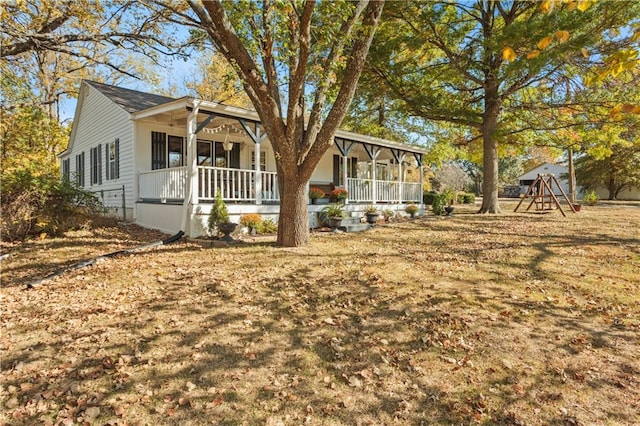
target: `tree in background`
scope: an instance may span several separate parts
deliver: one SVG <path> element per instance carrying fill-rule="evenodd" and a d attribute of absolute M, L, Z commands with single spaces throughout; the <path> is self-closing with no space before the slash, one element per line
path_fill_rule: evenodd
<path fill-rule="evenodd" d="M 322 156 L 333 144 L 334 136 L 344 117 L 351 101 L 385 2 L 362 0 L 356 2 L 344 1 L 325 2 L 303 1 L 280 2 L 268 0 L 251 2 L 233 2 L 188 0 L 190 11 L 181 4 L 155 0 L 154 4 L 161 10 L 171 9 L 174 13 L 173 20 L 193 28 L 205 31 L 217 51 L 227 60 L 239 77 L 248 96 L 258 114 L 275 153 L 279 192 L 281 199 L 277 243 L 281 246 L 304 246 L 309 239 L 306 186 Z"/>
<path fill-rule="evenodd" d="M 249 109 L 253 109 L 251 102 L 244 90 L 242 83 L 233 69 L 222 55 L 214 51 L 211 55 L 203 51 L 204 55 L 197 58 L 198 72 L 193 74 L 191 79 L 185 82 L 185 86 L 193 96 L 199 99 L 222 103 L 233 106 Z"/>
<path fill-rule="evenodd" d="M 396 99 L 401 100 L 407 113 L 428 120 L 450 122 L 468 129 L 468 142 L 482 141 L 483 201 L 480 212 L 498 214 L 499 152 L 501 146 L 519 146 L 534 143 L 535 133 L 519 119 L 519 114 L 529 106 L 527 92 L 535 92 L 542 82 L 555 80 L 566 71 L 566 63 L 592 65 L 595 60 L 621 49 L 633 36 L 618 41 L 611 33 L 638 19 L 638 2 L 576 2 L 478 1 L 474 2 L 410 2 L 394 3 L 394 8 L 386 10 L 368 61 L 368 71 L 375 76 L 377 82 L 390 90 Z M 624 70 L 635 63 L 627 55 L 619 61 Z M 545 98 L 539 95 L 534 105 L 541 109 Z"/>
<path fill-rule="evenodd" d="M 0 3 L 0 82 L 1 108 L 0 131 L 0 179 L 2 186 L 3 236 L 11 238 L 11 234 L 20 237 L 42 229 L 52 234 L 64 228 L 59 222 L 65 217 L 73 217 L 69 208 L 78 200 L 88 200 L 84 193 L 73 188 L 66 182 L 60 182 L 56 154 L 63 150 L 68 140 L 69 125 L 60 122 L 60 101 L 76 97 L 82 77 L 115 83 L 124 78 L 152 78 L 154 74 L 151 69 L 161 55 L 179 55 L 183 52 L 181 47 L 173 38 L 162 14 L 154 12 L 137 2 L 121 1 L 78 1 L 30 0 Z"/>

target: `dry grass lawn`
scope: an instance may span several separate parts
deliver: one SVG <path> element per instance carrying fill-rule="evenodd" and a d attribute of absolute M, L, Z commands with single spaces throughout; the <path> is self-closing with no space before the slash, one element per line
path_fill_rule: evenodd
<path fill-rule="evenodd" d="M 108 227 L 69 234 L 63 239 L 37 241 L 10 248 L 11 256 L 2 261 L 0 424 L 105 424 L 136 425 L 265 424 L 269 425 L 498 424 L 640 425 L 640 206 L 601 205 L 564 218 L 559 214 L 507 213 L 498 217 L 472 214 L 470 207 L 449 218 L 428 217 L 396 222 L 359 234 L 314 233 L 309 246 L 293 249 L 277 248 L 267 241 L 213 249 L 184 241 L 111 260 L 64 274 L 37 288 L 25 289 L 24 283 L 72 262 L 156 239 L 160 235 L 133 227 Z"/>

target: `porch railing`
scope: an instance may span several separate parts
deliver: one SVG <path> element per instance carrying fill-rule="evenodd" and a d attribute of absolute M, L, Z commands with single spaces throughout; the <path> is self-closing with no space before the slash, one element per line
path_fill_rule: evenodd
<path fill-rule="evenodd" d="M 198 171 L 198 199 L 205 201 L 210 201 L 214 199 L 217 191 L 220 191 L 222 198 L 226 201 L 253 202 L 257 201 L 255 183 L 255 170 L 248 170 L 199 166 Z M 139 198 L 144 199 L 165 201 L 170 200 L 183 200 L 186 194 L 187 180 L 187 167 L 175 167 L 143 172 L 139 173 Z M 263 171 L 261 175 L 261 199 L 265 202 L 279 202 L 279 196 L 276 173 Z"/>
<path fill-rule="evenodd" d="M 252 170 L 198 166 L 198 198 L 203 201 L 210 201 L 214 199 L 218 190 L 225 201 L 253 202 L 257 201 L 255 180 L 256 172 Z M 373 181 L 367 179 L 347 178 L 347 188 L 350 202 L 363 203 L 386 202 L 386 203 L 421 202 L 422 192 L 419 183 L 388 181 L 376 181 L 376 200 L 373 199 Z M 143 172 L 139 173 L 139 198 L 144 199 L 150 199 L 163 201 L 170 200 L 183 200 L 186 194 L 187 172 L 187 167 L 177 167 Z M 262 202 L 276 202 L 280 200 L 277 182 L 277 173 L 262 171 L 260 193 Z"/>
<path fill-rule="evenodd" d="M 421 202 L 421 189 L 419 183 L 390 181 L 376 181 L 376 200 L 373 199 L 373 181 L 368 179 L 347 178 L 347 190 L 349 194 L 349 202 L 374 202 L 401 203 L 406 201 Z"/>
<path fill-rule="evenodd" d="M 139 197 L 143 199 L 149 199 L 165 201 L 168 200 L 181 200 L 185 197 L 187 177 L 187 167 L 176 167 L 142 172 L 139 173 Z"/>
<path fill-rule="evenodd" d="M 257 201 L 255 182 L 256 171 L 250 170 L 228 168 L 210 167 L 198 166 L 199 186 L 199 199 L 205 201 L 209 201 L 215 198 L 217 191 L 220 191 L 221 197 L 225 200 L 238 201 Z M 277 185 L 277 174 L 274 172 L 261 171 L 261 199 L 264 201 L 279 201 L 279 196 Z"/>

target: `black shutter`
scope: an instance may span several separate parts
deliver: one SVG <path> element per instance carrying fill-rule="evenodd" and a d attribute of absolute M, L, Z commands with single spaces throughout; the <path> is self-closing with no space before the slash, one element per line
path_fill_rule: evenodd
<path fill-rule="evenodd" d="M 90 183 L 92 186 L 95 182 L 95 173 L 96 175 L 95 166 L 95 148 L 91 148 L 90 151 Z"/>
<path fill-rule="evenodd" d="M 152 132 L 152 170 L 167 168 L 166 149 L 166 133 L 156 132 Z"/>
<path fill-rule="evenodd" d="M 85 185 L 85 152 L 82 152 L 80 156 L 80 184 L 83 188 Z"/>
<path fill-rule="evenodd" d="M 335 186 L 340 186 L 341 184 L 341 175 L 340 171 L 341 167 L 341 156 L 337 155 L 333 155 L 333 182 Z"/>
<path fill-rule="evenodd" d="M 98 144 L 97 151 L 97 160 L 98 170 L 97 174 L 98 178 L 98 184 L 102 185 L 102 146 Z"/>
<path fill-rule="evenodd" d="M 351 157 L 351 166 L 350 175 L 349 177 L 353 178 L 357 178 L 357 169 L 358 161 L 357 157 Z"/>
<path fill-rule="evenodd" d="M 118 179 L 119 179 L 119 139 L 115 139 L 115 172 L 113 178 Z"/>
<path fill-rule="evenodd" d="M 110 180 L 111 179 L 110 174 L 110 154 L 109 143 L 105 144 L 105 174 L 106 180 Z"/>

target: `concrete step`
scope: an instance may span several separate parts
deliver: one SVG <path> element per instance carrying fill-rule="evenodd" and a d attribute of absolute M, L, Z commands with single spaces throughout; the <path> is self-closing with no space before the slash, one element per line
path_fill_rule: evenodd
<path fill-rule="evenodd" d="M 340 228 L 342 230 L 349 233 L 354 232 L 358 232 L 365 231 L 371 228 L 371 225 L 367 223 L 357 223 L 359 224 L 354 224 L 345 226 Z"/>
<path fill-rule="evenodd" d="M 359 217 L 347 217 L 342 219 L 342 225 L 345 226 L 353 225 L 357 225 L 361 223 L 361 218 Z"/>

